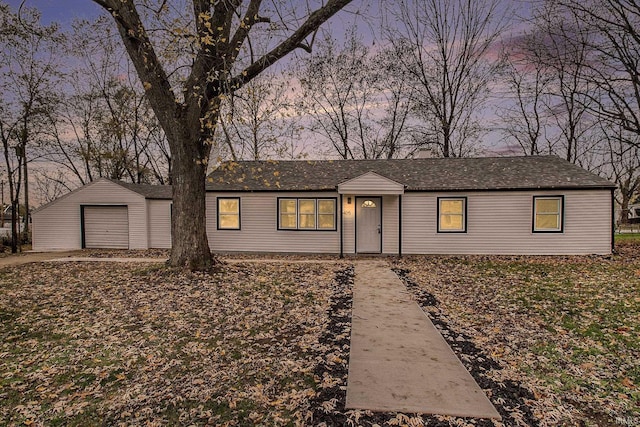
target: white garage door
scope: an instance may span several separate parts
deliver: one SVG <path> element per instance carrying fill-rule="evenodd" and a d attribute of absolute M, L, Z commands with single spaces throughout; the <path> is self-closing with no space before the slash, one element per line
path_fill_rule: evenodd
<path fill-rule="evenodd" d="M 105 248 L 128 249 L 129 245 L 128 218 L 128 210 L 126 206 L 83 206 L 84 230 L 84 248 Z"/>

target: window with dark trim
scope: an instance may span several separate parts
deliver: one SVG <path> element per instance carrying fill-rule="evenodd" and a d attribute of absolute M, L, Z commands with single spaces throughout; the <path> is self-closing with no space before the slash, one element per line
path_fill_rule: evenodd
<path fill-rule="evenodd" d="M 533 201 L 533 232 L 563 232 L 564 196 L 534 196 Z"/>
<path fill-rule="evenodd" d="M 332 231 L 336 231 L 336 212 L 337 202 L 335 198 L 278 198 L 278 230 L 309 230 Z"/>
<path fill-rule="evenodd" d="M 437 200 L 438 232 L 447 233 L 462 233 L 466 232 L 467 212 L 467 201 L 466 197 L 439 197 Z"/>
<path fill-rule="evenodd" d="M 240 230 L 241 226 L 240 217 L 240 198 L 236 197 L 217 197 L 217 228 L 220 230 Z"/>

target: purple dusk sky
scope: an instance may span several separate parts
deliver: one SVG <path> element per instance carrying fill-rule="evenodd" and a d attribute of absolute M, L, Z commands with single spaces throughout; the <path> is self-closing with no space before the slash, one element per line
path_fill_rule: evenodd
<path fill-rule="evenodd" d="M 13 9 L 17 9 L 23 2 L 26 7 L 35 7 L 41 11 L 44 25 L 54 21 L 58 22 L 63 25 L 71 23 L 74 18 L 83 18 L 90 19 L 96 17 L 101 11 L 100 7 L 90 0 L 5 0 Z M 503 0 L 502 2 L 505 6 L 515 9 L 515 15 L 522 17 L 522 15 L 527 16 L 532 3 L 531 0 Z M 377 1 L 363 0 L 359 1 L 355 0 L 351 7 L 357 10 L 368 4 L 370 6 L 363 9 L 370 13 L 374 13 L 377 8 Z"/>
<path fill-rule="evenodd" d="M 89 0 L 5 0 L 15 11 L 23 2 L 25 7 L 37 8 L 42 14 L 42 20 L 45 25 L 55 21 L 63 25 L 71 23 L 74 18 L 83 18 L 90 19 L 96 17 L 100 12 L 100 8 L 96 4 Z"/>

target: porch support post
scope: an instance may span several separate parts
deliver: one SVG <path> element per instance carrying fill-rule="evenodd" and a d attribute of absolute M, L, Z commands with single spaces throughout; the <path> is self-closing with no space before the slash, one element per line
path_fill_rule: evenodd
<path fill-rule="evenodd" d="M 344 258 L 343 247 L 344 244 L 343 239 L 343 222 L 344 224 L 343 218 L 344 214 L 343 199 L 343 194 L 340 194 L 340 202 L 339 200 L 340 205 L 339 210 L 338 209 L 340 216 L 340 256 L 339 254 L 340 259 Z"/>
<path fill-rule="evenodd" d="M 398 239 L 398 256 L 402 258 L 402 194 L 398 195 L 399 200 L 398 211 L 399 218 L 398 219 L 398 234 L 399 232 Z"/>

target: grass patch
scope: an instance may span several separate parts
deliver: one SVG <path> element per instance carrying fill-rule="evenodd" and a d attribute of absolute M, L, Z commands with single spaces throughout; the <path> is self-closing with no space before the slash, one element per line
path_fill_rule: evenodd
<path fill-rule="evenodd" d="M 555 420 L 548 425 L 601 424 L 604 420 L 614 426 L 617 418 L 639 420 L 640 395 L 640 238 L 636 244 L 633 236 L 621 243 L 621 254 L 610 257 L 418 257 L 400 262 L 421 286 L 436 297 L 452 323 L 473 336 L 480 348 L 490 349 L 505 368 L 500 376 L 514 379 L 533 389 L 539 400 L 533 403 L 542 419 L 549 418 Z"/>
<path fill-rule="evenodd" d="M 316 356 L 325 345 L 318 342 L 327 322 L 333 280 L 340 263 L 299 265 L 283 263 L 230 265 L 220 273 L 186 273 L 172 269 L 134 264 L 119 264 L 117 270 L 109 263 L 71 263 L 60 269 L 58 265 L 44 263 L 6 269 L 0 275 L 0 425 L 219 425 L 227 423 L 235 425 L 287 425 L 304 424 L 309 400 L 315 393 L 317 379 L 311 374 L 317 365 Z"/>
<path fill-rule="evenodd" d="M 640 243 L 640 233 L 615 233 L 614 238 L 615 243 L 622 242 L 633 242 Z"/>

